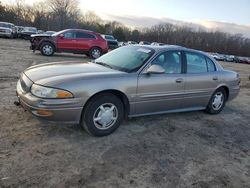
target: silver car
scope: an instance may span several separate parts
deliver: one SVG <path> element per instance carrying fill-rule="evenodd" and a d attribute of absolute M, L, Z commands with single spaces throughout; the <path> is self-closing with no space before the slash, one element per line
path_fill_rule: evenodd
<path fill-rule="evenodd" d="M 20 79 L 17 84 L 17 94 L 20 104 L 34 115 L 43 119 L 51 121 L 58 121 L 74 123 L 79 123 L 91 134 L 97 136 L 102 136 L 110 134 L 118 128 L 124 118 L 173 112 L 178 112 L 198 110 L 204 110 L 208 113 L 213 114 L 219 113 L 223 108 L 226 102 L 236 97 L 240 89 L 239 84 L 240 82 L 239 75 L 235 72 L 223 69 L 214 59 L 202 52 L 177 46 L 149 46 L 134 45 L 119 48 L 104 55 L 92 62 L 62 62 L 43 64 L 33 66 L 27 69 L 21 74 Z"/>

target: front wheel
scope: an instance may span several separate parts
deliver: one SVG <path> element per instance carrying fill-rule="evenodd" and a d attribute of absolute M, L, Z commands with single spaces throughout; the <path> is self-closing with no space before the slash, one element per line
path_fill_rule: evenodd
<path fill-rule="evenodd" d="M 207 113 L 212 114 L 217 114 L 221 112 L 225 105 L 226 101 L 226 93 L 224 89 L 222 88 L 220 88 L 216 90 L 213 94 L 207 106 L 206 111 Z"/>
<path fill-rule="evenodd" d="M 120 125 L 124 117 L 124 109 L 122 101 L 119 98 L 112 94 L 100 94 L 91 99 L 87 104 L 84 110 L 84 112 L 82 117 L 81 126 L 90 134 L 96 136 L 105 136 L 110 134 L 116 130 Z"/>
<path fill-rule="evenodd" d="M 93 47 L 90 51 L 89 54 L 91 58 L 95 59 L 99 58 L 102 54 L 102 53 L 101 49 L 97 47 Z"/>
<path fill-rule="evenodd" d="M 46 56 L 50 56 L 54 54 L 54 47 L 51 43 L 45 42 L 46 43 L 42 44 L 40 50 L 42 55 Z"/>

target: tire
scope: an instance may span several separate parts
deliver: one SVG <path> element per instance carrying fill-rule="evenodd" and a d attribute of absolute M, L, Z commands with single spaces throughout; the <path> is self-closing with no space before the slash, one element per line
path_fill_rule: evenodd
<path fill-rule="evenodd" d="M 90 57 L 94 59 L 95 59 L 99 58 L 102 54 L 102 50 L 98 47 L 95 47 L 91 48 L 91 49 L 89 53 Z"/>
<path fill-rule="evenodd" d="M 221 88 L 220 88 L 216 90 L 213 94 L 209 102 L 205 111 L 206 112 L 210 114 L 217 114 L 221 112 L 225 105 L 227 97 L 225 89 Z"/>
<path fill-rule="evenodd" d="M 42 44 L 40 48 L 41 54 L 45 56 L 52 56 L 54 54 L 55 50 L 53 44 L 49 43 L 50 42 L 46 42 Z"/>
<path fill-rule="evenodd" d="M 124 107 L 122 101 L 117 97 L 115 95 L 106 93 L 107 94 L 101 94 L 96 96 L 89 101 L 86 106 L 82 115 L 81 125 L 90 135 L 97 136 L 106 136 L 112 133 L 119 127 L 121 123 L 124 118 Z"/>

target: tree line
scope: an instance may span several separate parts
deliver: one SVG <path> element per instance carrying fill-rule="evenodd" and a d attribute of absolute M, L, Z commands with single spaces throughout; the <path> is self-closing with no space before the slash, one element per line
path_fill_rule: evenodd
<path fill-rule="evenodd" d="M 14 23 L 15 25 L 30 26 L 36 27 L 42 30 L 53 30 L 57 31 L 69 28 L 78 28 L 91 30 L 105 34 L 112 34 L 120 41 L 128 41 L 130 40 L 139 42 L 140 41 L 159 42 L 167 44 L 179 45 L 182 46 L 210 52 L 215 52 L 243 56 L 250 56 L 250 39 L 245 37 L 241 34 L 237 34 L 233 35 L 228 33 L 217 31 L 208 31 L 201 28 L 197 30 L 191 27 L 183 26 L 179 26 L 167 23 L 157 24 L 148 28 L 132 29 L 116 21 L 105 21 L 93 12 L 89 11 L 84 13 L 79 9 L 79 4 L 78 0 L 46 0 L 37 3 L 32 6 L 25 4 L 23 0 L 16 0 L 16 2 L 12 4 L 4 4 L 0 2 L 0 21 L 4 21 Z"/>

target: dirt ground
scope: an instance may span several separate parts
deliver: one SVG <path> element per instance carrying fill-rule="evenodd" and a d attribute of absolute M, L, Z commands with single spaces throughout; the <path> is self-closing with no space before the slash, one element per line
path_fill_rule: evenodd
<path fill-rule="evenodd" d="M 228 103 L 223 111 L 218 115 L 208 115 L 201 111 L 184 113 L 178 113 L 135 118 L 124 122 L 117 131 L 110 136 L 99 138 L 89 136 L 84 130 L 77 125 L 65 125 L 40 122 L 29 113 L 18 107 L 14 106 L 15 96 L 15 88 L 19 73 L 31 65 L 48 62 L 67 60 L 86 60 L 86 56 L 58 54 L 52 57 L 44 57 L 38 52 L 34 54 L 29 50 L 29 41 L 0 39 L 0 187 L 98 187 L 103 188 L 108 187 L 190 187 L 215 188 L 232 187 L 239 188 L 250 187 L 250 82 L 248 78 L 250 74 L 250 65 L 230 63 L 222 63 L 224 67 L 238 71 L 242 79 L 240 94 L 236 99 Z"/>

